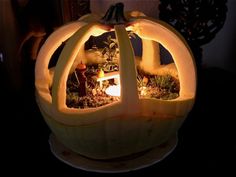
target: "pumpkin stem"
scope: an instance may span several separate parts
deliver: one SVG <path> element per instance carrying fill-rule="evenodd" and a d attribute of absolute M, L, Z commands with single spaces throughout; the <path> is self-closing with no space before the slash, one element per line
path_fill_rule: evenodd
<path fill-rule="evenodd" d="M 103 16 L 100 22 L 103 24 L 114 26 L 114 25 L 123 24 L 127 23 L 129 21 L 125 18 L 124 13 L 124 4 L 122 3 L 116 3 L 115 5 L 111 5 L 107 11 L 104 17 Z"/>

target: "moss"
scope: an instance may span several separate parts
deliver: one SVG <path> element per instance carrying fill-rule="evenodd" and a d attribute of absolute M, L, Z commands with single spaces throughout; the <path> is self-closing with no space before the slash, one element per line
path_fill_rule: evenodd
<path fill-rule="evenodd" d="M 78 84 L 74 74 L 72 74 L 68 77 L 67 84 L 67 94 L 66 103 L 68 107 L 81 108 L 81 109 L 86 108 L 98 107 L 115 102 L 120 100 L 120 97 L 110 96 L 105 93 L 106 88 L 110 85 L 114 85 L 114 80 L 104 81 L 101 89 L 99 83 L 94 80 L 92 76 L 96 75 L 97 71 L 93 69 L 99 67 L 95 66 L 88 66 L 88 71 L 86 72 L 87 82 L 87 95 L 82 97 L 78 97 Z M 179 81 L 170 75 L 165 75 L 161 76 L 145 74 L 138 71 L 137 81 L 139 97 L 142 98 L 153 98 L 167 100 L 176 99 L 179 95 Z"/>

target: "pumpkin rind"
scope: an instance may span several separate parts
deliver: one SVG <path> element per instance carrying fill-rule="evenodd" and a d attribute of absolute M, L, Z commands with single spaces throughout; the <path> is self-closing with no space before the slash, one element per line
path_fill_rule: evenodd
<path fill-rule="evenodd" d="M 47 123 L 53 132 L 57 137 L 57 139 L 70 149 L 75 152 L 94 159 L 110 159 L 124 156 L 144 151 L 157 146 L 167 141 L 171 137 L 176 134 L 176 131 L 180 126 L 184 120 L 185 117 L 167 116 L 158 117 L 158 116 L 149 117 L 144 116 L 126 117 L 114 117 L 103 120 L 93 124 L 85 125 L 80 125 L 70 126 L 62 124 L 53 118 L 49 116 L 41 110 L 44 117 Z"/>

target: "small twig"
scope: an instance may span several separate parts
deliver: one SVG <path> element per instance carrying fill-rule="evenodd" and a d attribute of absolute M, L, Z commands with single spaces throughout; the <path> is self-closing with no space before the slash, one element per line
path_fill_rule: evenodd
<path fill-rule="evenodd" d="M 80 84 L 76 71 L 74 71 L 75 76 L 78 83 L 78 88 Z"/>

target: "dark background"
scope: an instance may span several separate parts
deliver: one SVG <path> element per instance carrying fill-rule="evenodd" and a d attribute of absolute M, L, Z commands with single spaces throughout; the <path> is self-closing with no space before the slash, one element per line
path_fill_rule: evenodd
<path fill-rule="evenodd" d="M 16 50 L 10 47 L 6 47 L 6 36 L 16 35 L 23 36 L 32 28 L 28 25 L 33 23 L 38 25 L 49 34 L 57 26 L 61 25 L 66 19 L 60 16 L 60 11 L 53 9 L 55 1 L 36 1 L 30 6 L 14 6 L 13 14 L 10 15 L 21 14 L 16 18 L 15 27 L 21 30 L 15 31 L 8 31 L 2 27 L 1 33 L 2 38 L 1 47 L 1 52 L 3 55 L 0 65 L 0 82 L 2 83 L 0 88 L 1 128 L 1 141 L 3 169 L 8 174 L 29 175 L 33 176 L 37 175 L 72 176 L 109 176 L 104 174 L 91 173 L 73 168 L 56 159 L 50 151 L 48 140 L 50 131 L 43 119 L 35 102 L 34 91 L 34 68 L 35 60 L 29 57 L 30 43 L 25 45 L 24 51 L 21 55 L 10 58 L 7 54 L 10 52 L 16 54 Z M 131 176 L 146 175 L 150 176 L 185 175 L 192 176 L 192 174 L 197 174 L 202 175 L 207 173 L 214 174 L 221 172 L 226 176 L 230 173 L 232 177 L 236 175 L 236 137 L 235 110 L 236 88 L 235 84 L 236 79 L 234 70 L 219 66 L 213 67 L 208 65 L 199 68 L 197 93 L 196 102 L 193 109 L 180 129 L 178 134 L 179 140 L 177 147 L 167 158 L 160 162 L 144 169 L 128 173 L 116 174 L 113 176 Z M 232 55 L 224 54 L 228 58 L 221 59 L 230 63 L 230 68 L 233 68 L 232 63 L 235 63 L 234 49 L 232 47 L 231 51 Z M 14 40 L 8 41 L 12 47 L 19 46 L 21 38 Z M 218 40 L 213 40 L 211 44 L 216 46 L 215 51 L 221 46 Z M 5 16 L 1 16 L 1 23 L 5 24 L 3 18 L 9 17 L 9 14 L 5 10 Z M 235 41 L 230 41 L 227 46 L 235 46 Z M 3 0 L 1 2 L 1 7 L 7 7 Z M 12 19 L 6 23 L 11 27 Z M 35 6 L 39 7 L 40 11 L 34 10 Z M 17 22 L 23 18 L 22 24 Z M 33 18 L 28 18 L 29 13 Z M 39 19 L 37 13 L 41 14 Z M 16 12 L 16 7 L 20 10 Z M 24 23 L 23 27 L 19 27 Z"/>

